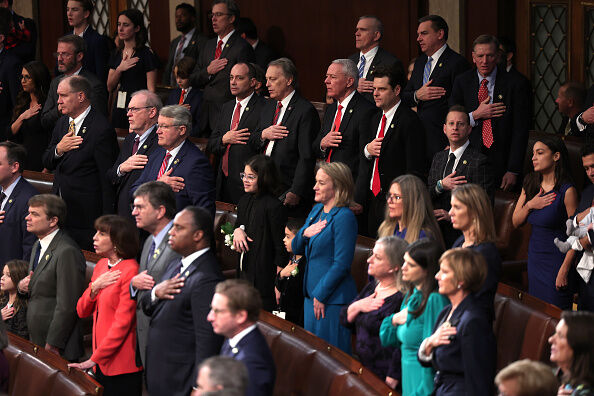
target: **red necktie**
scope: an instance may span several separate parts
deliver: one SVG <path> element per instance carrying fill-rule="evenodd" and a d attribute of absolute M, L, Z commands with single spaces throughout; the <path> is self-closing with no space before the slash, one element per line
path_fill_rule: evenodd
<path fill-rule="evenodd" d="M 381 190 L 381 186 L 379 172 L 379 155 L 375 160 L 375 164 L 374 168 L 372 186 L 372 191 L 375 197 L 377 196 Z M 380 133 L 379 131 L 378 138 L 384 138 L 384 133 L 385 127 L 387 120 L 385 113 L 382 117 Z"/>
<path fill-rule="evenodd" d="M 280 111 L 282 107 L 282 102 L 278 101 L 280 102 L 277 102 L 277 105 L 273 120 L 272 125 L 276 125 L 279 117 Z M 270 142 L 266 145 L 266 149 L 264 150 L 265 154 L 268 150 L 268 146 L 272 144 L 275 141 L 268 141 Z"/>
<path fill-rule="evenodd" d="M 491 119 L 483 120 L 482 127 L 482 134 L 483 144 L 489 149 L 492 145 L 494 140 L 492 130 Z M 488 79 L 483 79 L 480 87 L 478 93 L 478 98 L 479 104 L 486 100 L 488 96 L 488 87 L 487 89 Z"/>
<path fill-rule="evenodd" d="M 219 59 L 222 53 L 223 40 L 219 40 L 215 51 L 215 59 Z"/>
<path fill-rule="evenodd" d="M 222 165 L 221 165 L 223 173 L 227 178 L 228 174 L 228 165 L 229 153 L 231 144 L 227 144 L 225 152 L 222 158 Z M 239 122 L 241 105 L 238 101 L 233 114 L 231 126 L 231 130 L 237 129 Z"/>
<path fill-rule="evenodd" d="M 178 104 L 181 105 L 184 103 L 184 102 L 186 91 L 187 90 L 183 89 L 182 88 L 181 93 Z"/>
<path fill-rule="evenodd" d="M 140 138 L 139 136 L 135 136 L 137 137 L 135 138 L 132 150 L 132 155 L 136 154 L 138 150 Z"/>
<path fill-rule="evenodd" d="M 164 159 L 158 173 L 157 180 L 161 178 L 167 168 L 170 157 L 171 159 L 171 155 L 168 151 L 165 156 Z"/>
<path fill-rule="evenodd" d="M 342 105 L 338 105 L 338 107 L 337 111 L 331 132 L 336 131 L 338 131 L 340 127 L 342 112 L 343 107 Z M 332 148 L 330 148 L 327 158 L 326 157 L 326 162 L 329 163 L 331 162 Z"/>

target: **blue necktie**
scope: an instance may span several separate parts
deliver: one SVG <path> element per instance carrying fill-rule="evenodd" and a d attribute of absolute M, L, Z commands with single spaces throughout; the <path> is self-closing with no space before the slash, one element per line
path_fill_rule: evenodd
<path fill-rule="evenodd" d="M 365 76 L 363 76 L 366 63 L 366 60 L 364 55 L 361 55 L 359 69 L 358 67 L 359 74 L 359 78 L 363 78 Z"/>
<path fill-rule="evenodd" d="M 147 257 L 147 265 L 148 267 L 148 263 L 152 260 L 155 250 L 156 246 L 155 244 L 154 237 L 150 247 L 148 256 Z"/>
<path fill-rule="evenodd" d="M 182 267 L 182 263 L 181 258 L 178 258 L 178 259 L 170 264 L 174 269 L 169 278 L 172 278 L 179 274 Z"/>
<path fill-rule="evenodd" d="M 40 243 L 36 251 L 33 262 L 32 269 L 34 271 L 38 264 L 40 255 L 41 247 Z"/>
<path fill-rule="evenodd" d="M 220 354 L 222 356 L 234 357 L 232 350 L 230 346 L 229 341 L 230 340 L 226 339 L 223 344 Z"/>
<path fill-rule="evenodd" d="M 430 57 L 428 57 L 427 61 L 424 68 L 423 81 L 423 85 L 425 85 L 429 80 L 429 79 L 431 72 L 431 68 L 432 58 Z"/>

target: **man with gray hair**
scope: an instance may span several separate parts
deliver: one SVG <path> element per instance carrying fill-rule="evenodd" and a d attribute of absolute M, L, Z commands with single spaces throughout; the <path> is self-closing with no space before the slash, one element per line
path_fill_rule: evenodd
<path fill-rule="evenodd" d="M 141 90 L 133 93 L 127 109 L 127 114 L 130 126 L 130 133 L 126 136 L 117 159 L 106 175 L 116 189 L 116 213 L 127 218 L 132 218 L 130 205 L 132 200 L 130 189 L 133 184 L 140 176 L 145 166 L 148 162 L 148 158 L 158 146 L 157 141 L 156 128 L 159 112 L 162 107 L 162 102 L 156 94 L 147 90 Z"/>
<path fill-rule="evenodd" d="M 241 361 L 225 356 L 213 356 L 205 360 L 200 364 L 196 383 L 191 396 L 198 396 L 215 393 L 216 395 L 219 390 L 223 394 L 234 394 L 235 391 L 239 395 L 245 395 L 248 383 L 248 372 L 245 364 Z"/>
<path fill-rule="evenodd" d="M 355 45 L 359 53 L 352 54 L 349 58 L 356 64 L 359 79 L 356 88 L 370 103 L 374 104 L 373 93 L 373 75 L 375 70 L 378 66 L 383 65 L 390 67 L 394 66 L 403 67 L 402 62 L 395 56 L 379 46 L 379 44 L 383 36 L 384 27 L 381 21 L 376 16 L 370 15 L 365 15 L 360 17 L 356 26 L 355 35 Z"/>
<path fill-rule="evenodd" d="M 132 186 L 132 193 L 143 183 L 156 180 L 161 181 L 169 185 L 175 193 L 177 210 L 181 210 L 189 205 L 199 206 L 207 209 L 213 217 L 215 210 L 215 186 L 213 173 L 207 158 L 188 138 L 189 134 L 192 129 L 192 115 L 186 107 L 178 105 L 162 107 L 158 117 L 158 128 L 156 132 L 159 146 L 150 157 L 140 176 Z"/>
<path fill-rule="evenodd" d="M 58 99 L 58 109 L 63 115 L 58 121 L 53 131 L 50 143 L 43 156 L 43 164 L 47 169 L 54 170 L 54 180 L 52 192 L 62 197 L 68 206 L 68 216 L 65 228 L 82 249 L 91 250 L 93 245 L 94 225 L 95 219 L 104 214 L 113 213 L 114 191 L 106 176 L 106 172 L 112 165 L 118 153 L 118 146 L 115 132 L 107 120 L 90 102 L 91 85 L 87 79 L 81 76 L 72 76 L 63 78 L 57 87 Z"/>
<path fill-rule="evenodd" d="M 369 120 L 377 109 L 356 90 L 359 78 L 356 63 L 349 59 L 338 59 L 333 61 L 328 68 L 324 82 L 327 90 L 327 95 L 336 101 L 326 108 L 320 131 L 313 145 L 313 149 L 315 156 L 328 162 L 342 162 L 349 166 L 355 181 L 358 173 L 359 159 L 363 154 L 363 149 L 367 141 L 367 131 Z"/>

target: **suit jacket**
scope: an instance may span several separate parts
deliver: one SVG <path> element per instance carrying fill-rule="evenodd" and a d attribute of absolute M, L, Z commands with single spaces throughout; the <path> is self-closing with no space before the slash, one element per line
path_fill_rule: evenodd
<path fill-rule="evenodd" d="M 31 40 L 27 42 L 21 42 L 16 46 L 8 50 L 13 53 L 21 59 L 23 64 L 35 60 L 36 56 L 37 29 L 34 20 L 29 18 L 25 18 L 19 15 L 15 12 L 12 12 L 12 21 L 16 29 L 20 30 L 18 26 L 21 21 L 25 21 L 25 26 L 31 34 Z M 17 81 L 20 82 L 20 79 Z"/>
<path fill-rule="evenodd" d="M 221 161 L 219 161 L 216 183 L 216 200 L 237 204 L 239 200 L 244 193 L 243 184 L 239 176 L 244 169 L 244 165 L 250 158 L 258 153 L 250 144 L 232 144 L 229 150 L 228 169 L 228 176 L 225 177 L 221 169 Z M 208 151 L 222 158 L 226 150 L 226 145 L 222 145 L 222 136 L 231 129 L 230 128 L 236 103 L 236 98 L 223 105 L 217 126 L 209 138 L 208 147 Z M 255 93 L 254 93 L 243 112 L 239 121 L 238 129 L 242 129 L 247 128 L 252 135 L 257 131 L 260 115 L 266 101 L 266 99 Z"/>
<path fill-rule="evenodd" d="M 448 102 L 451 95 L 455 77 L 459 74 L 471 68 L 466 59 L 451 49 L 448 46 L 438 60 L 430 76 L 430 80 L 434 81 L 430 85 L 445 88 L 446 94 L 442 97 L 438 99 L 416 103 L 414 99 L 414 95 L 415 91 L 422 87 L 424 68 L 428 57 L 424 53 L 418 57 L 415 63 L 412 75 L 401 95 L 403 103 L 410 107 L 417 106 L 417 113 L 423 124 L 427 137 L 427 157 L 430 161 L 436 152 L 444 149 L 448 143 L 447 139 L 443 132 L 443 126 L 449 106 Z"/>
<path fill-rule="evenodd" d="M 368 143 L 369 123 L 374 113 L 378 111 L 376 107 L 365 100 L 364 96 L 355 91 L 354 95 L 349 102 L 347 108 L 342 110 L 343 114 L 339 129 L 342 136 L 342 140 L 339 146 L 331 149 L 331 162 L 343 162 L 350 168 L 355 181 L 359 170 L 359 163 L 363 154 L 364 146 Z M 326 160 L 330 152 L 329 147 L 325 152 L 321 150 L 320 145 L 322 139 L 329 133 L 333 126 L 338 104 L 335 102 L 326 108 L 319 133 L 313 144 L 312 148 L 314 155 L 318 158 Z"/>
<path fill-rule="evenodd" d="M 152 276 L 156 284 L 161 281 L 163 273 L 170 262 L 180 258 L 180 255 L 171 249 L 168 244 L 169 237 L 168 235 L 163 238 L 160 244 L 156 246 L 152 257 L 147 257 L 150 251 L 150 247 L 152 243 L 152 236 L 146 239 L 142 250 L 140 260 L 139 273 L 146 270 L 148 275 Z M 151 292 L 142 290 L 137 291 L 131 287 L 131 297 L 138 302 L 136 311 L 137 327 L 137 341 L 140 358 L 142 365 L 146 365 L 146 350 L 148 339 L 148 334 L 150 319 L 142 310 L 140 302 L 143 295 Z"/>
<path fill-rule="evenodd" d="M 576 123 L 576 117 L 572 117 L 571 119 L 567 116 L 563 116 L 561 123 L 557 132 L 558 135 L 565 136 L 565 132 L 568 121 L 570 124 L 570 131 L 568 135 L 566 136 L 585 137 L 585 129 L 584 131 L 580 131 Z"/>
<path fill-rule="evenodd" d="M 108 258 L 103 258 L 96 265 L 92 275 L 91 282 L 78 301 L 77 306 L 77 314 L 82 318 L 93 315 L 93 352 L 90 359 L 98 365 L 102 373 L 109 376 L 138 372 L 143 369 L 135 364 L 136 336 L 136 330 L 135 313 L 136 303 L 129 298 L 129 286 L 131 279 L 138 273 L 138 264 L 135 259 L 122 260 L 109 270 L 108 265 Z M 99 291 L 95 298 L 91 297 L 91 283 L 99 277 L 110 270 L 118 270 L 122 273 L 115 283 Z"/>
<path fill-rule="evenodd" d="M 515 84 L 506 73 L 497 71 L 492 102 L 503 102 L 507 107 L 502 117 L 493 118 L 491 121 L 494 140 L 493 144 L 489 150 L 482 144 L 482 120 L 477 122 L 471 133 L 470 140 L 473 147 L 480 149 L 489 159 L 495 171 L 495 184 L 499 184 L 503 175 L 507 172 L 522 173 L 524 157 L 528 140 L 529 114 L 529 94 L 522 85 Z M 459 75 L 455 80 L 450 99 L 450 105 L 463 105 L 470 112 L 474 111 L 479 105 L 478 99 L 479 79 L 476 69 L 472 69 Z"/>
<path fill-rule="evenodd" d="M 4 208 L 4 219 L 0 226 L 0 238 L 2 247 L 0 249 L 0 268 L 2 268 L 7 261 L 14 259 L 20 259 L 28 261 L 30 257 L 32 247 L 36 239 L 35 235 L 32 234 L 27 231 L 25 218 L 28 214 L 28 201 L 30 197 L 38 194 L 38 192 L 22 175 L 11 194 L 7 199 Z"/>
<path fill-rule="evenodd" d="M 424 179 L 427 165 L 424 154 L 425 146 L 425 134 L 421 121 L 414 111 L 407 107 L 401 101 L 390 123 L 386 125 L 385 136 L 382 142 L 378 164 L 381 188 L 382 192 L 386 193 L 393 179 L 403 174 L 412 173 Z M 366 205 L 367 193 L 370 188 L 375 157 L 368 159 L 363 156 L 360 162 L 355 198 L 356 202 Z M 382 118 L 383 114 L 380 110 L 372 117 L 367 139 L 367 144 L 374 139 Z"/>
<path fill-rule="evenodd" d="M 389 52 L 380 46 L 372 62 L 366 75 L 365 74 L 365 79 L 369 81 L 373 81 L 375 69 L 381 65 L 391 67 L 398 67 L 404 70 L 402 62 L 394 55 Z M 353 54 L 348 57 L 357 65 L 360 59 L 360 52 Z M 362 96 L 374 105 L 375 103 L 372 93 L 363 93 Z"/>
<path fill-rule="evenodd" d="M 227 339 L 225 342 L 227 346 L 222 348 L 221 355 L 230 357 L 244 363 L 248 371 L 249 381 L 246 396 L 269 396 L 273 394 L 276 373 L 274 361 L 269 347 L 264 337 L 257 327 L 241 338 L 233 350 L 229 347 Z"/>
<path fill-rule="evenodd" d="M 106 175 L 108 179 L 113 185 L 115 189 L 115 212 L 120 215 L 128 218 L 132 218 L 130 206 L 132 202 L 130 190 L 134 182 L 139 178 L 142 173 L 143 169 L 136 169 L 118 176 L 117 171 L 118 167 L 133 154 L 132 151 L 135 139 L 137 135 L 134 133 L 129 133 L 125 138 L 117 158 L 112 167 L 108 170 Z M 146 155 L 150 157 L 154 151 L 158 146 L 156 132 L 157 127 L 155 125 L 146 132 L 150 134 L 138 149 L 137 154 Z"/>
<path fill-rule="evenodd" d="M 85 287 L 85 259 L 76 243 L 61 229 L 55 236 L 44 253 L 31 277 L 29 285 L 29 299 L 27 313 L 27 323 L 30 335 L 31 341 L 43 348 L 46 343 L 60 349 L 61 355 L 67 360 L 71 361 L 76 360 L 83 356 L 84 350 L 82 343 L 82 335 L 76 310 L 76 304 Z M 33 267 L 33 260 L 40 245 L 37 241 L 32 250 L 32 255 L 29 265 L 29 272 Z"/>
<path fill-rule="evenodd" d="M 492 394 L 495 371 L 496 357 L 496 344 L 490 319 L 484 309 L 476 304 L 473 296 L 469 294 L 458 306 L 453 313 L 449 321 L 456 328 L 457 332 L 450 344 L 439 346 L 433 350 L 433 364 L 439 372 L 436 376 L 436 394 L 441 395 L 483 395 Z M 434 326 L 434 332 L 445 321 L 451 310 L 450 304 L 439 315 Z"/>
<path fill-rule="evenodd" d="M 272 150 L 271 157 L 277 165 L 280 172 L 282 188 L 286 191 L 290 191 L 301 197 L 301 201 L 310 199 L 311 195 L 314 176 L 313 174 L 315 163 L 312 151 L 312 143 L 320 128 L 319 116 L 312 104 L 296 92 L 289 102 L 280 124 L 287 127 L 289 134 L 284 139 L 276 140 Z M 254 149 L 259 152 L 263 152 L 266 148 L 268 141 L 261 141 L 261 135 L 263 130 L 272 124 L 277 105 L 277 101 L 271 100 L 266 103 L 261 112 L 258 131 L 250 136 L 250 141 Z"/>
<path fill-rule="evenodd" d="M 196 382 L 198 366 L 204 359 L 219 353 L 223 339 L 214 333 L 206 318 L 209 311 L 216 284 L 224 279 L 214 253 L 210 250 L 194 260 L 184 273 L 185 281 L 180 293 L 172 300 L 159 300 L 153 303 L 149 292 L 144 294 L 140 302 L 145 313 L 151 317 L 146 355 L 146 374 L 148 393 L 157 396 L 187 396 Z M 174 259 L 169 265 L 162 278 L 167 279 L 172 277 L 179 261 Z"/>
<path fill-rule="evenodd" d="M 109 69 L 108 62 L 110 54 L 110 45 L 107 37 L 100 34 L 90 26 L 89 26 L 83 34 L 83 38 L 87 46 L 87 50 L 83 59 L 83 67 L 92 73 L 104 84 L 106 84 Z"/>
<path fill-rule="evenodd" d="M 199 136 L 200 126 L 200 118 L 203 94 L 199 89 L 193 88 L 187 94 L 183 104 L 187 104 L 190 105 L 190 109 L 192 116 L 192 130 L 189 136 L 197 137 Z M 179 99 L 181 95 L 181 88 L 174 88 L 171 92 L 165 104 L 166 105 L 175 105 L 179 104 Z"/>
<path fill-rule="evenodd" d="M 215 210 L 215 190 L 214 179 L 210 165 L 204 154 L 190 141 L 186 140 L 175 158 L 169 160 L 169 168 L 174 168 L 170 176 L 178 176 L 184 178 L 185 188 L 175 194 L 177 209 L 180 211 L 189 205 L 193 205 L 202 207 L 208 210 L 214 218 Z M 140 176 L 132 185 L 131 194 L 142 184 L 149 181 L 157 180 L 158 173 L 167 151 L 161 147 L 157 147 L 148 162 Z"/>
<path fill-rule="evenodd" d="M 0 139 L 10 122 L 12 115 L 13 108 L 16 102 L 16 95 L 21 91 L 20 78 L 20 74 L 22 70 L 21 64 L 21 60 L 11 52 L 5 50 L 0 53 L 0 82 L 2 89 L 0 92 Z"/>
<path fill-rule="evenodd" d="M 178 46 L 181 39 L 181 35 L 179 35 L 170 43 L 168 60 L 163 73 L 163 85 L 170 86 L 177 86 L 176 81 L 171 79 L 171 75 L 174 68 L 175 54 Z M 190 39 L 190 41 L 183 51 L 183 56 L 189 56 L 197 60 L 202 49 L 208 40 L 207 37 L 199 32 L 197 27 Z"/>
<path fill-rule="evenodd" d="M 65 153 L 61 157 L 55 158 L 55 150 L 57 145 L 68 130 L 69 124 L 69 117 L 65 115 L 59 119 L 53 131 L 51 141 L 43 157 L 43 163 L 46 168 L 54 171 L 54 178 L 52 193 L 61 195 L 68 207 L 68 213 L 66 224 L 68 228 L 92 229 L 95 219 L 104 214 L 113 213 L 114 203 L 114 191 L 106 176 L 108 169 L 113 165 L 118 153 L 118 146 L 115 132 L 105 117 L 91 106 L 91 110 L 84 120 L 77 136 L 83 137 L 83 142 L 79 148 Z"/>
<path fill-rule="evenodd" d="M 255 63 L 261 67 L 265 72 L 269 63 L 279 57 L 273 49 L 260 40 L 259 39 L 258 43 L 254 49 Z"/>
<path fill-rule="evenodd" d="M 57 102 L 58 99 L 57 90 L 59 83 L 65 76 L 61 75 L 57 76 L 51 81 L 47 97 L 41 112 L 41 118 L 42 126 L 48 130 L 54 128 L 58 120 L 63 115 L 58 111 Z M 105 82 L 100 81 L 93 73 L 82 68 L 79 75 L 86 78 L 90 83 L 92 87 L 92 95 L 90 99 L 92 105 L 94 109 L 99 111 L 102 115 L 107 116 L 107 101 L 108 97 Z"/>

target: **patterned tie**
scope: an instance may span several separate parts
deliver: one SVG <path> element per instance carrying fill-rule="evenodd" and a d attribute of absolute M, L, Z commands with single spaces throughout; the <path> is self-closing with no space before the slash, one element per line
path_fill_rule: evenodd
<path fill-rule="evenodd" d="M 451 174 L 453 170 L 454 165 L 456 158 L 454 154 L 455 153 L 450 153 L 448 161 L 447 161 L 445 169 L 442 177 L 445 177 Z"/>
<path fill-rule="evenodd" d="M 215 59 L 219 59 L 222 53 L 223 40 L 219 40 L 215 51 Z"/>
<path fill-rule="evenodd" d="M 221 166 L 223 174 L 228 178 L 228 167 L 229 153 L 231 144 L 227 144 L 225 152 L 222 158 L 222 162 Z M 239 122 L 241 107 L 241 103 L 237 102 L 232 119 L 231 130 L 237 129 Z"/>
<path fill-rule="evenodd" d="M 339 131 L 341 121 L 343 105 L 338 105 L 337 111 L 333 125 L 331 131 Z M 332 148 L 330 148 L 328 155 L 325 162 L 329 163 L 331 162 Z"/>
<path fill-rule="evenodd" d="M 358 70 L 359 74 L 359 78 L 363 78 L 364 71 L 366 63 L 366 59 L 364 55 L 361 55 L 360 60 L 360 64 Z"/>
<path fill-rule="evenodd" d="M 282 102 L 278 101 L 280 102 L 277 102 L 277 105 L 273 120 L 272 125 L 276 125 L 278 120 L 279 116 L 282 106 Z M 267 144 L 265 151 L 265 155 L 270 156 L 271 154 L 274 143 L 274 139 Z"/>
<path fill-rule="evenodd" d="M 186 93 L 186 89 L 182 89 L 181 92 L 181 93 L 178 103 L 180 105 L 182 105 L 184 102 L 185 97 Z"/>
<path fill-rule="evenodd" d="M 134 140 L 132 151 L 132 155 L 136 154 L 138 150 L 139 147 L 140 137 L 139 138 L 138 134 Z"/>
<path fill-rule="evenodd" d="M 147 258 L 147 264 L 151 261 L 155 251 L 156 245 L 154 239 L 154 237 L 149 250 Z"/>
<path fill-rule="evenodd" d="M 73 135 L 76 135 L 76 129 L 74 120 L 71 120 L 69 124 L 68 133 L 73 133 Z"/>
<path fill-rule="evenodd" d="M 423 85 L 425 85 L 429 80 L 430 75 L 431 73 L 431 69 L 432 57 L 428 57 L 427 61 L 424 68 L 423 79 Z"/>
<path fill-rule="evenodd" d="M 372 188 L 373 196 L 377 196 L 381 190 L 381 186 L 379 172 L 379 155 L 375 160 L 374 171 L 373 175 Z M 384 133 L 385 127 L 387 120 L 385 113 L 382 117 L 380 133 L 379 131 L 378 138 L 384 138 Z"/>
<path fill-rule="evenodd" d="M 168 165 L 169 160 L 171 157 L 171 155 L 168 151 L 165 156 L 164 159 L 158 173 L 157 180 L 158 180 L 162 177 L 166 170 Z"/>
<path fill-rule="evenodd" d="M 490 148 L 494 141 L 491 123 L 491 119 L 486 119 L 488 120 L 483 120 L 482 129 L 482 133 L 483 143 L 485 147 Z M 488 98 L 488 87 L 487 89 L 488 79 L 483 79 L 480 87 L 478 93 L 478 98 L 479 104 Z"/>

